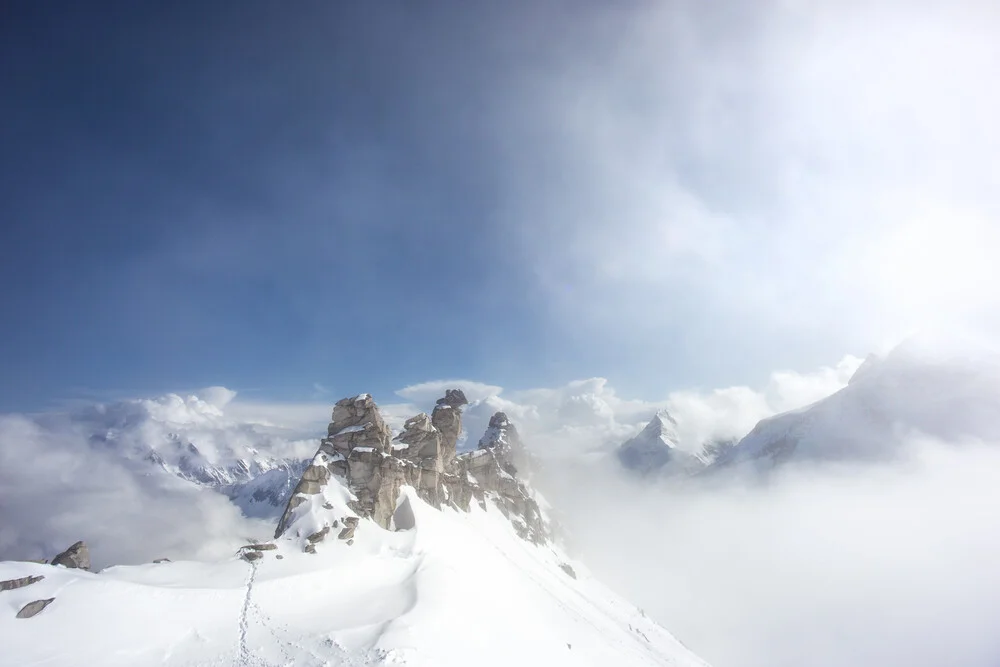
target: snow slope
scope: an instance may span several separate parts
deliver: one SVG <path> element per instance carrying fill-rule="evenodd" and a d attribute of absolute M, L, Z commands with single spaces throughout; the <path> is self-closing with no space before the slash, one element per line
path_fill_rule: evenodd
<path fill-rule="evenodd" d="M 1000 362 L 993 356 L 935 352 L 904 344 L 882 359 L 871 356 L 859 369 L 846 387 L 832 395 L 806 407 L 763 420 L 717 463 L 722 466 L 751 462 L 763 468 L 787 461 L 882 460 L 894 458 L 900 453 L 900 447 L 911 435 L 924 435 L 954 443 L 972 439 L 1000 440 Z"/>
<path fill-rule="evenodd" d="M 255 564 L 234 557 L 218 563 L 183 562 L 113 567 L 97 574 L 23 562 L 0 562 L 0 580 L 42 573 L 46 579 L 22 589 L 0 592 L 0 665 L 44 664 L 49 667 L 88 665 L 172 665 L 347 665 L 400 664 L 444 667 L 534 665 L 670 665 L 688 667 L 705 665 L 660 626 L 594 580 L 584 568 L 551 546 L 539 547 L 519 539 L 495 505 L 465 513 L 430 508 L 406 486 L 400 496 L 414 511 L 414 528 L 391 533 L 363 520 L 352 546 L 338 540 L 320 542 L 316 554 L 304 554 L 294 540 L 281 540 Z M 13 615 L 28 601 L 50 597 L 56 600 L 35 618 L 18 620 Z M 560 568 L 570 563 L 578 579 Z"/>

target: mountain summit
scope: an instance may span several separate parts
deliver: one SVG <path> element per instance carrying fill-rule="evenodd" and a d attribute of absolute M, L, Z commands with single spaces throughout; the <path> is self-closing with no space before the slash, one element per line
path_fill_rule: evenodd
<path fill-rule="evenodd" d="M 698 458 L 678 448 L 677 423 L 667 411 L 659 411 L 648 423 L 641 432 L 621 445 L 617 452 L 618 459 L 625 468 L 644 474 L 648 474 L 659 471 L 670 473 L 677 472 L 689 472 L 704 466 Z"/>
<path fill-rule="evenodd" d="M 565 554 L 551 533 L 542 498 L 521 479 L 512 461 L 522 444 L 506 414 L 496 413 L 475 451 L 455 454 L 465 396 L 450 390 L 432 412 L 411 417 L 394 440 L 372 396 L 362 394 L 336 402 L 327 432 L 288 499 L 272 542 L 249 542 L 224 562 L 170 562 L 164 558 L 145 565 L 110 567 L 98 573 L 35 562 L 0 562 L 0 634 L 6 638 L 0 664 L 95 665 L 121 666 L 294 665 L 298 667 L 389 664 L 442 667 L 476 665 L 507 667 L 512 664 L 707 667 L 664 629 L 593 579 L 585 567 Z"/>

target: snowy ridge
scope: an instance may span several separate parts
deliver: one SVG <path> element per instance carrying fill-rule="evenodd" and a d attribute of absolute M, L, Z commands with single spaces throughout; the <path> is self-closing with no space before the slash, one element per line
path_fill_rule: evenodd
<path fill-rule="evenodd" d="M 0 631 L 6 639 L 0 664 L 99 665 L 291 665 L 297 666 L 399 664 L 445 667 L 475 665 L 667 665 L 689 667 L 705 665 L 660 626 L 592 579 L 583 567 L 552 546 L 537 546 L 518 538 L 496 505 L 474 506 L 469 513 L 431 508 L 408 486 L 399 495 L 413 513 L 413 528 L 388 532 L 372 524 L 357 532 L 353 547 L 337 541 L 319 544 L 316 554 L 305 554 L 286 539 L 253 564 L 236 558 L 220 563 L 179 562 L 110 568 L 98 574 L 31 563 L 0 562 L 0 580 L 43 573 L 44 581 L 0 596 Z M 13 619 L 17 607 L 40 597 L 57 597 L 52 605 L 29 622 Z"/>
<path fill-rule="evenodd" d="M 882 360 L 870 355 L 844 389 L 811 405 L 763 420 L 717 462 L 720 467 L 752 462 L 762 468 L 788 461 L 861 460 L 885 460 L 898 456 L 901 443 L 910 435 L 924 435 L 951 442 L 973 439 L 995 440 L 1000 438 L 1000 365 L 995 358 L 972 358 L 960 356 L 932 355 L 902 345 Z"/>

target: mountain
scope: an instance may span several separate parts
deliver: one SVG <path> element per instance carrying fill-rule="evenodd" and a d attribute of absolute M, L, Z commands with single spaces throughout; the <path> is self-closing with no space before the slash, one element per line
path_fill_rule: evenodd
<path fill-rule="evenodd" d="M 112 453 L 141 474 L 161 471 L 193 484 L 222 492 L 236 502 L 250 516 L 270 516 L 280 511 L 303 468 L 312 446 L 311 441 L 285 429 L 261 424 L 237 422 L 227 418 L 221 406 L 196 397 L 170 394 L 154 399 L 129 400 L 89 406 L 60 417 L 85 435 L 90 446 Z"/>
<path fill-rule="evenodd" d="M 291 665 L 302 666 L 399 664 L 437 666 L 536 664 L 704 667 L 702 662 L 659 625 L 596 581 L 583 565 L 567 556 L 554 536 L 544 499 L 521 478 L 510 460 L 521 443 L 505 414 L 495 414 L 476 451 L 456 453 L 464 394 L 450 389 L 431 413 L 411 417 L 395 439 L 369 394 L 339 400 L 327 432 L 292 490 L 271 542 L 248 542 L 228 559 L 212 562 L 160 562 L 88 571 L 90 553 L 80 542 L 58 557 L 67 567 L 34 562 L 0 562 L 0 635 L 5 637 L 0 665 L 43 664 L 50 665 Z M 274 469 L 256 478 L 266 490 L 265 478 L 277 476 Z"/>
<path fill-rule="evenodd" d="M 617 456 L 623 467 L 641 474 L 662 473 L 688 473 L 704 468 L 704 462 L 696 456 L 678 448 L 678 438 L 675 420 L 664 410 L 655 415 L 640 433 L 623 443 L 617 451 Z"/>
<path fill-rule="evenodd" d="M 993 356 L 936 352 L 905 343 L 881 359 L 872 354 L 859 368 L 845 388 L 811 405 L 763 420 L 735 446 L 719 458 L 717 467 L 751 463 L 760 469 L 790 461 L 888 460 L 899 456 L 903 445 L 913 437 L 929 437 L 952 443 L 973 439 L 1000 440 L 1000 364 Z"/>

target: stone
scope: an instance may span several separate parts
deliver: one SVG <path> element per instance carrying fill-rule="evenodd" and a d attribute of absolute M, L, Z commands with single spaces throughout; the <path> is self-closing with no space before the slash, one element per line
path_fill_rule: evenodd
<path fill-rule="evenodd" d="M 61 565 L 68 568 L 73 568 L 89 570 L 91 566 L 88 547 L 83 541 L 78 541 L 72 545 L 63 552 L 57 555 L 52 561 L 52 565 Z"/>
<path fill-rule="evenodd" d="M 348 547 L 354 544 L 354 540 L 352 539 L 348 539 L 346 543 Z"/>
<path fill-rule="evenodd" d="M 0 581 L 0 591 L 5 591 L 18 589 L 35 583 L 44 579 L 44 575 L 38 575 L 8 580 Z"/>
<path fill-rule="evenodd" d="M 322 541 L 327 535 L 330 531 L 330 527 L 326 526 L 321 530 L 314 533 L 310 535 L 306 538 L 309 543 L 316 543 Z"/>
<path fill-rule="evenodd" d="M 240 557 L 244 560 L 248 562 L 252 562 L 263 558 L 263 553 L 258 551 L 250 550 L 245 550 L 240 552 Z"/>
<path fill-rule="evenodd" d="M 21 619 L 25 619 L 33 617 L 43 610 L 54 601 L 55 598 L 49 598 L 30 602 L 21 608 L 16 615 L 16 618 Z"/>
<path fill-rule="evenodd" d="M 155 564 L 167 563 L 172 562 L 169 558 L 161 558 L 159 559 L 154 559 L 152 562 Z"/>
<path fill-rule="evenodd" d="M 253 550 L 258 551 L 264 551 L 273 550 L 277 549 L 277 545 L 273 543 L 253 543 L 245 546 L 244 548 Z"/>
<path fill-rule="evenodd" d="M 577 577 L 574 570 L 569 564 L 565 563 L 561 563 L 559 566 L 567 575 L 574 579 L 577 579 Z"/>
<path fill-rule="evenodd" d="M 284 556 L 280 554 L 278 554 L 274 557 L 277 559 L 279 559 L 279 560 L 284 558 Z"/>
<path fill-rule="evenodd" d="M 304 548 L 304 553 L 316 554 L 316 547 L 314 543 L 308 543 Z"/>
<path fill-rule="evenodd" d="M 356 528 L 357 527 L 349 525 L 342 529 L 338 535 L 338 539 L 343 540 L 347 540 L 353 538 Z"/>
<path fill-rule="evenodd" d="M 461 432 L 461 407 L 469 403 L 462 391 L 457 389 L 447 389 L 444 397 L 439 399 L 432 413 L 431 420 L 433 427 L 441 433 L 441 455 L 446 470 L 449 468 L 456 455 L 457 440 Z"/>
<path fill-rule="evenodd" d="M 403 452 L 402 457 L 410 460 L 419 461 L 430 458 L 436 462 L 440 460 L 442 435 L 434 426 L 429 416 L 425 413 L 421 413 L 405 421 L 403 432 L 395 439 L 408 446 Z"/>

